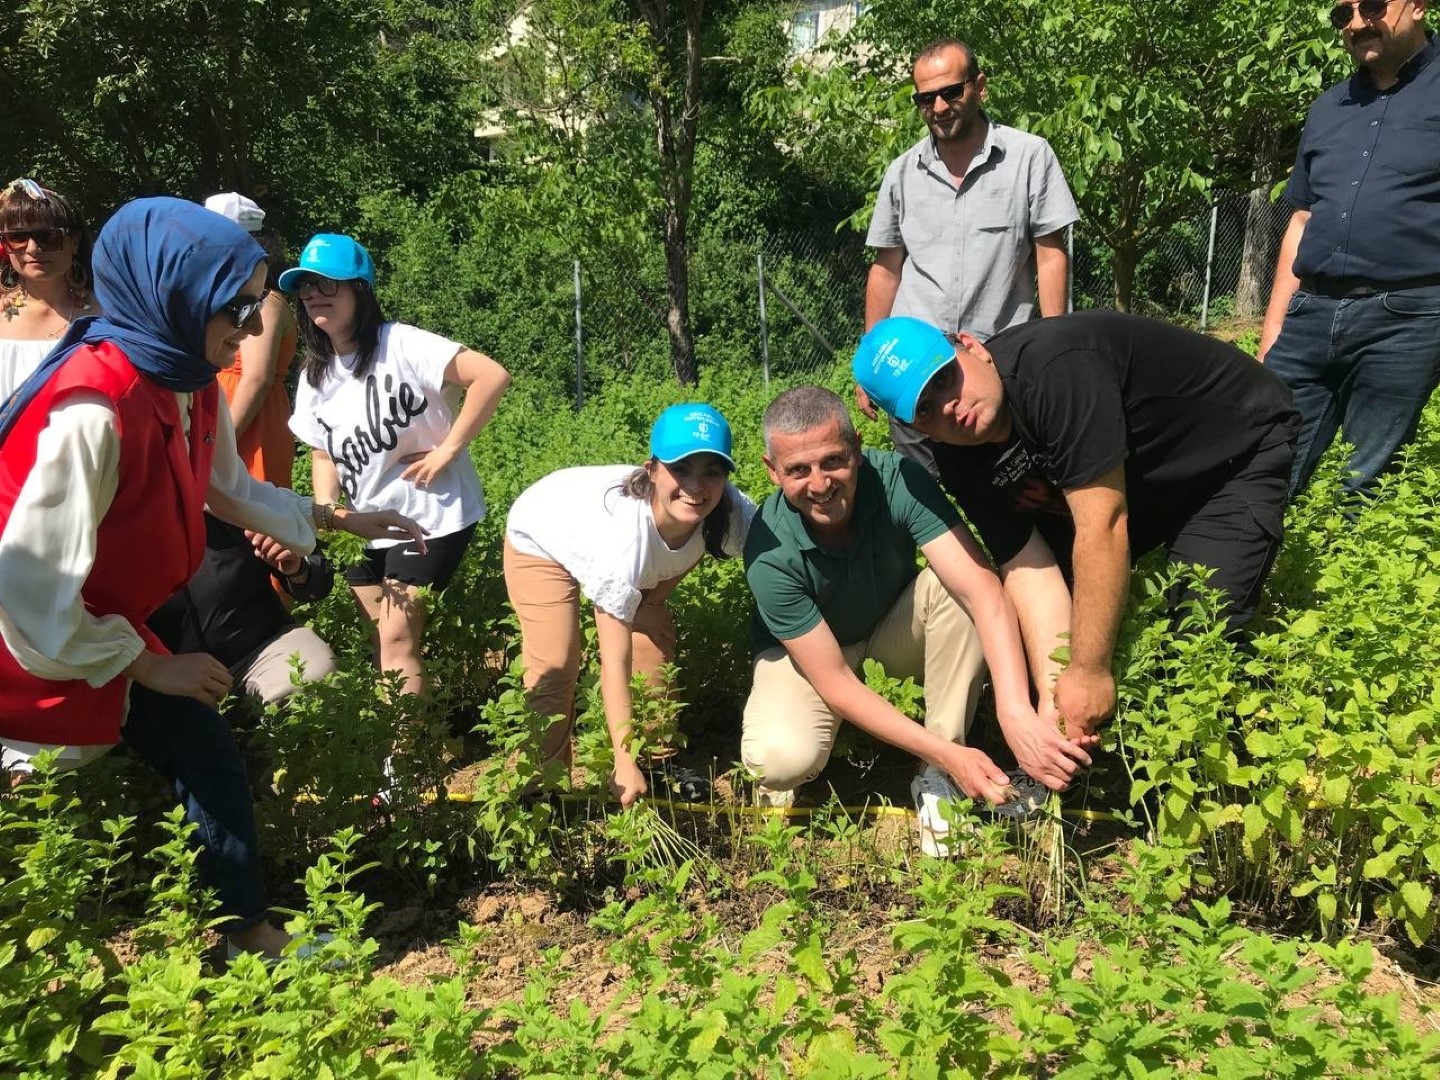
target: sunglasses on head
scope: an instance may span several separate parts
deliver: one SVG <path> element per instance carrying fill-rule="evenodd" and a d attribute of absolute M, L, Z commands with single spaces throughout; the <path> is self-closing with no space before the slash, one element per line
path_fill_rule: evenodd
<path fill-rule="evenodd" d="M 973 77 L 937 89 L 925 91 L 917 91 L 911 94 L 911 99 L 915 106 L 923 110 L 932 109 L 938 97 L 943 98 L 948 105 L 954 105 L 963 97 L 968 84 L 973 81 Z M 1376 2 L 1376 0 L 1366 0 L 1366 2 Z"/>
<path fill-rule="evenodd" d="M 336 295 L 340 286 L 340 281 L 323 276 L 306 274 L 302 276 L 296 281 L 293 291 L 297 298 L 304 299 L 317 293 L 324 297 L 332 297 Z"/>
<path fill-rule="evenodd" d="M 1381 19 L 1390 5 L 1398 0 L 1358 0 L 1358 2 L 1337 3 L 1330 11 L 1330 22 L 1335 29 L 1342 30 L 1350 24 L 1357 8 L 1362 19 L 1369 23 Z"/>
<path fill-rule="evenodd" d="M 241 328 L 259 313 L 270 292 L 266 288 L 258 298 L 238 298 L 220 309 L 231 316 L 237 329 Z"/>
<path fill-rule="evenodd" d="M 32 239 L 40 251 L 53 251 L 61 248 L 66 237 L 66 230 L 57 228 L 46 228 L 44 229 L 19 229 L 0 232 L 0 241 L 7 250 L 18 251 L 24 249 Z"/>

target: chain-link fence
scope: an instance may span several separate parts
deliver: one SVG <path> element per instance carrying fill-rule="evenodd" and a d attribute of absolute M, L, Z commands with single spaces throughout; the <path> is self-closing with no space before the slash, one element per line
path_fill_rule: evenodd
<path fill-rule="evenodd" d="M 749 363 L 763 380 L 816 371 L 849 354 L 862 329 L 865 280 L 870 259 L 860 236 L 852 231 L 821 233 L 772 233 L 747 240 L 708 238 L 698 242 L 689 263 L 690 319 L 699 367 L 722 362 Z M 1279 241 L 1291 211 L 1262 190 L 1252 194 L 1226 194 L 1175 223 L 1139 260 L 1133 274 L 1131 310 L 1210 330 L 1258 323 L 1267 302 Z M 663 251 L 626 249 L 564 267 L 574 302 L 575 394 L 581 402 L 587 388 L 614 374 L 664 373 L 670 371 L 669 310 Z M 1116 306 L 1114 262 L 1110 248 L 1081 222 L 1070 235 L 1071 303 L 1075 309 Z"/>

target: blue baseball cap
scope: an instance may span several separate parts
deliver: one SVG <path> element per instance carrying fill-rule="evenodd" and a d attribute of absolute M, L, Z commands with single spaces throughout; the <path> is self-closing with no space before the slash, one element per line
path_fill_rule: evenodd
<path fill-rule="evenodd" d="M 874 325 L 863 337 L 853 359 L 852 369 L 855 379 L 873 402 L 893 417 L 905 423 L 913 422 L 917 402 L 929 381 L 955 357 L 955 347 L 940 329 L 918 319 L 900 316 L 884 319 Z"/>
<path fill-rule="evenodd" d="M 736 468 L 732 456 L 732 434 L 729 424 L 717 410 L 708 405 L 700 403 L 685 403 L 672 406 L 663 411 L 652 426 L 650 437 L 650 455 L 663 463 L 669 464 L 698 453 L 712 453 L 724 459 L 732 471 Z"/>
<path fill-rule="evenodd" d="M 312 237 L 303 248 L 298 265 L 283 272 L 278 279 L 279 288 L 287 294 L 293 292 L 297 279 L 304 274 L 313 274 L 340 281 L 362 279 L 373 287 L 375 280 L 373 261 L 365 248 L 355 240 L 342 234 L 322 233 Z"/>

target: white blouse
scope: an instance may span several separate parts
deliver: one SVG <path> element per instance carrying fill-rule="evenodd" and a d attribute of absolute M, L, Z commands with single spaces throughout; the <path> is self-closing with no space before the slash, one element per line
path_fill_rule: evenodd
<path fill-rule="evenodd" d="M 19 493 L 0 541 L 0 638 L 25 671 L 50 680 L 83 679 L 97 688 L 119 676 L 144 648 L 143 639 L 127 620 L 118 615 L 98 616 L 88 611 L 80 592 L 94 564 L 98 526 L 113 501 L 119 482 L 120 442 L 110 404 L 97 393 L 73 395 L 54 410 L 38 441 L 36 462 Z M 309 553 L 316 544 L 311 498 L 251 478 L 237 455 L 232 420 L 223 402 L 218 413 L 215 451 L 207 500 L 210 511 L 224 520 L 274 537 L 298 553 Z M 188 434 L 191 402 L 189 394 L 177 394 L 183 424 Z"/>
<path fill-rule="evenodd" d="M 44 358 L 57 344 L 56 340 L 29 340 L 0 338 L 0 404 L 4 403 L 25 380 L 37 369 Z"/>

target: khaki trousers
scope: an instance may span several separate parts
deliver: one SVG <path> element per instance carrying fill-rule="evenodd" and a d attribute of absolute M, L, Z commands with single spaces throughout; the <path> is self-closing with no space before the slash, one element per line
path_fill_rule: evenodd
<path fill-rule="evenodd" d="M 295 625 L 268 642 L 243 669 L 231 670 L 235 680 L 244 691 L 257 697 L 267 706 L 286 699 L 300 689 L 292 681 L 292 658 L 298 656 L 303 664 L 303 680 L 308 683 L 324 678 L 335 670 L 333 653 L 327 644 L 308 626 Z"/>
<path fill-rule="evenodd" d="M 576 691 L 582 654 L 578 583 L 562 566 L 550 560 L 516 551 L 507 539 L 503 551 L 503 568 L 508 596 L 520 620 L 522 660 L 525 668 L 523 682 L 531 709 L 542 716 L 559 716 L 541 741 L 542 762 L 571 760 Z M 674 657 L 676 634 L 663 594 L 645 593 L 632 623 L 632 673 L 643 673 L 653 685 L 659 685 L 660 668 Z"/>
<path fill-rule="evenodd" d="M 968 613 L 955 600 L 928 567 L 922 571 L 873 630 L 869 639 L 841 648 L 847 663 L 859 675 L 865 658 L 878 660 L 892 678 L 915 678 L 925 688 L 925 727 L 949 741 L 963 744 L 975 712 L 985 670 L 979 636 Z M 841 718 L 831 711 L 781 646 L 764 651 L 756 658 L 753 687 L 744 711 L 741 753 L 743 764 L 769 789 L 786 790 L 817 778 L 829 759 Z"/>

